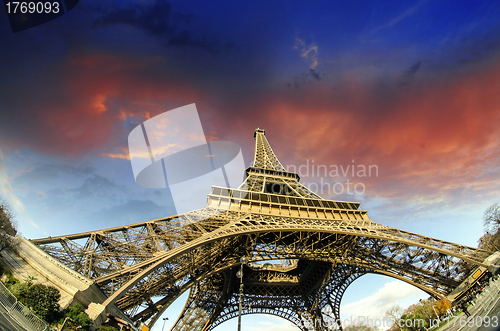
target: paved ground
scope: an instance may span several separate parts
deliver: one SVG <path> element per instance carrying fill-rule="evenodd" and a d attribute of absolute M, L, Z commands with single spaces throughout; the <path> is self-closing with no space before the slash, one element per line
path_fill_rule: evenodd
<path fill-rule="evenodd" d="M 1 304 L 0 307 L 0 331 L 27 331 L 17 323 L 13 318 L 8 315 L 6 310 L 5 309 Z"/>
<path fill-rule="evenodd" d="M 480 294 L 473 305 L 469 306 L 468 310 L 471 316 L 468 320 L 465 314 L 461 313 L 453 319 L 448 322 L 441 322 L 446 324 L 438 330 L 441 331 L 500 331 L 500 278 L 494 283 L 493 283 Z"/>

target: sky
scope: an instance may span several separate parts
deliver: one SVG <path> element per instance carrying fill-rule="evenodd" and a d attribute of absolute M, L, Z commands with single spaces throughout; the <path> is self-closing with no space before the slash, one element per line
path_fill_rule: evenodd
<path fill-rule="evenodd" d="M 299 172 L 302 183 L 328 199 L 360 202 L 372 221 L 429 236 L 475 247 L 483 232 L 482 217 L 486 208 L 500 200 L 500 166 L 500 3 L 496 1 L 251 1 L 103 1 L 81 0 L 70 12 L 44 24 L 13 34 L 5 7 L 0 8 L 0 190 L 13 209 L 19 232 L 28 239 L 88 231 L 168 216 L 176 212 L 169 189 L 142 188 L 135 183 L 128 152 L 128 135 L 137 125 L 169 110 L 195 102 L 206 139 L 228 141 L 240 145 L 246 166 L 252 162 L 254 147 L 253 130 L 263 128 L 271 145 L 284 167 Z M 388 302 L 408 303 L 428 296 L 388 277 L 364 276 L 349 287 L 342 303 L 343 318 L 366 312 L 378 317 Z M 275 317 L 244 317 L 243 330 L 255 330 L 258 321 L 260 330 L 296 330 L 288 322 Z M 232 320 L 216 328 L 220 331 L 233 328 Z M 352 307 L 365 307 L 360 312 Z"/>

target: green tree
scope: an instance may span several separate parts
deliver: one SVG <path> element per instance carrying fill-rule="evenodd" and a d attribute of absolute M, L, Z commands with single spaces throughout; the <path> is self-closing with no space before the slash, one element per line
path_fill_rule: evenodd
<path fill-rule="evenodd" d="M 29 286 L 25 283 L 19 283 L 19 282 L 13 284 L 9 286 L 9 289 L 14 296 L 22 303 L 25 304 L 29 288 Z"/>
<path fill-rule="evenodd" d="M 85 313 L 83 308 L 81 304 L 77 303 L 67 309 L 65 316 L 70 318 L 77 324 L 74 326 L 81 326 L 85 328 L 87 328 L 92 325 L 93 322 L 87 314 Z"/>
<path fill-rule="evenodd" d="M 60 298 L 60 292 L 55 288 L 50 286 L 46 286 L 41 284 L 36 284 L 29 287 L 26 296 L 26 306 L 29 308 L 42 319 L 49 323 L 53 322 L 57 319 L 59 310 L 59 306 L 58 302 Z"/>
<path fill-rule="evenodd" d="M 401 330 L 406 331 L 411 331 L 424 330 L 424 327 L 429 327 L 429 321 L 435 314 L 432 308 L 435 302 L 432 298 L 427 300 L 422 300 L 418 303 L 410 306 L 406 309 L 401 317 L 400 321 L 398 322 L 401 327 Z"/>
<path fill-rule="evenodd" d="M 99 331 L 118 331 L 118 329 L 112 326 L 107 325 L 103 325 L 101 326 L 96 330 Z"/>
<path fill-rule="evenodd" d="M 343 328 L 344 331 L 375 331 L 376 329 L 375 327 L 369 326 L 365 324 L 360 324 L 362 325 L 350 325 Z"/>
<path fill-rule="evenodd" d="M 428 328 L 429 324 L 426 317 L 419 313 L 414 312 L 414 313 L 403 314 L 400 321 L 399 322 L 402 330 L 405 331 L 411 331 L 424 330 L 427 326 Z"/>

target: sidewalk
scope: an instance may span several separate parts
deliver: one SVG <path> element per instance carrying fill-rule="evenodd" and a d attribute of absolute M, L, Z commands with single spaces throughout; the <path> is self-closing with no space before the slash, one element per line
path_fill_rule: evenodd
<path fill-rule="evenodd" d="M 439 331 L 500 331 L 500 278 L 494 282 L 490 281 L 490 284 L 478 295 L 473 304 L 468 307 L 468 310 L 471 316 L 469 318 L 462 312 L 448 321 L 442 321 L 443 326 L 439 328 Z"/>
<path fill-rule="evenodd" d="M 0 330 L 3 331 L 26 331 L 26 329 L 19 324 L 15 319 L 10 316 L 5 308 L 1 305 L 0 306 Z"/>

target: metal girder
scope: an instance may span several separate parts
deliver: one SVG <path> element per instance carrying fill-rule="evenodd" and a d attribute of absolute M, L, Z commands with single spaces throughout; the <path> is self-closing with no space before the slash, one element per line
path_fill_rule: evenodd
<path fill-rule="evenodd" d="M 345 290 L 356 278 L 367 273 L 383 274 L 409 283 L 436 297 L 441 297 L 453 290 L 475 265 L 481 265 L 489 252 L 428 237 L 378 224 L 370 220 L 366 211 L 360 208 L 359 203 L 323 199 L 299 183 L 299 176 L 285 170 L 268 143 L 263 130 L 257 129 L 255 133 L 256 147 L 253 166 L 246 170 L 246 178 L 238 189 L 214 187 L 208 195 L 207 207 L 179 215 L 122 226 L 76 234 L 32 240 L 42 249 L 69 267 L 94 281 L 108 297 L 104 305 L 114 303 L 134 320 L 145 320 L 152 326 L 167 307 L 185 291 L 191 288 L 190 295 L 183 312 L 174 326 L 175 330 L 209 330 L 237 314 L 238 282 L 236 271 L 241 256 L 247 256 L 252 263 L 245 270 L 245 302 L 252 305 L 252 310 L 245 310 L 243 314 L 266 313 L 283 317 L 304 330 L 311 327 L 322 331 L 324 323 L 336 323 L 340 316 L 340 301 Z M 294 263 L 280 268 L 263 264 L 264 260 L 294 260 Z"/>

